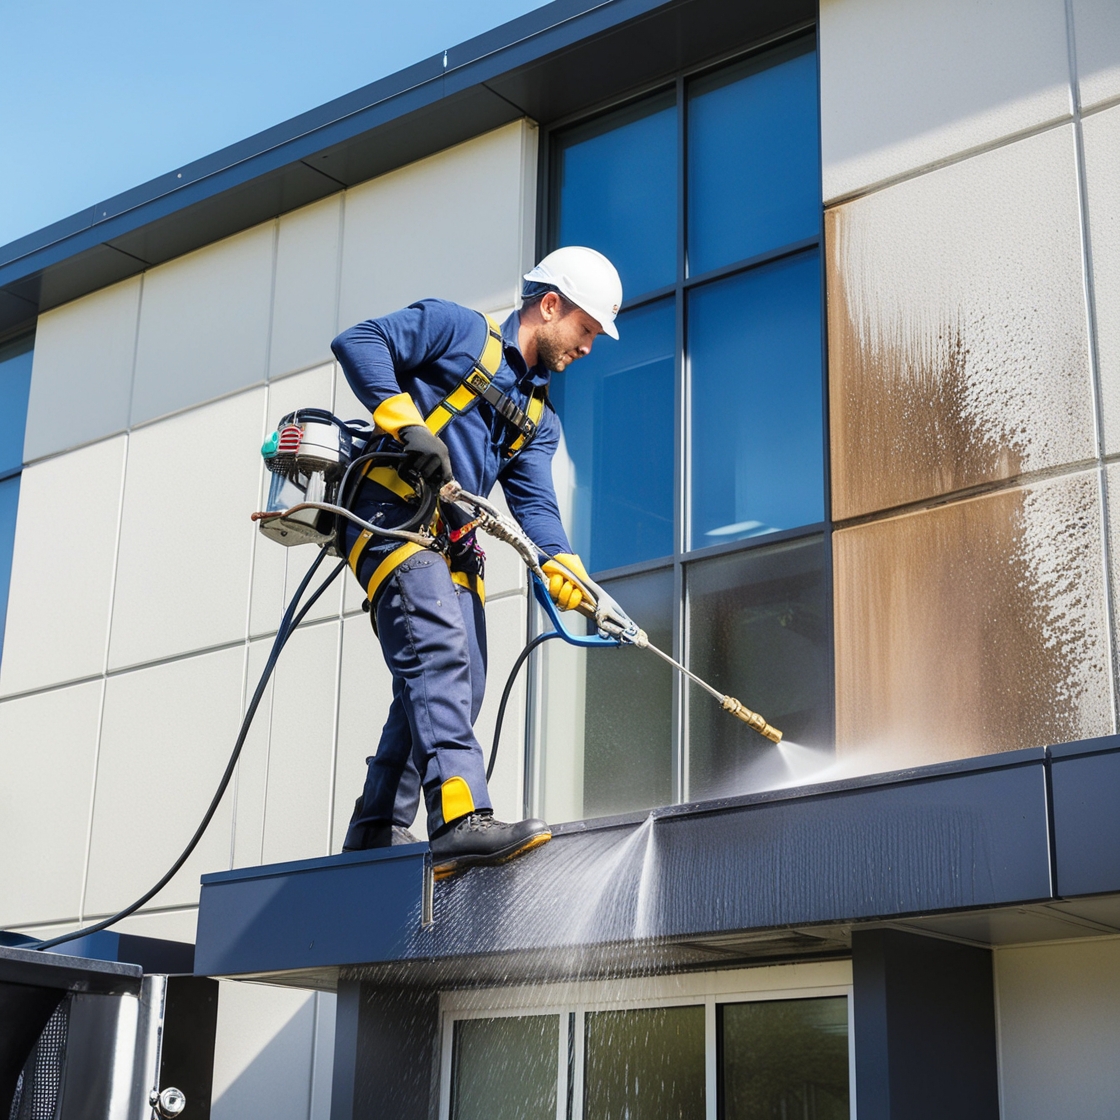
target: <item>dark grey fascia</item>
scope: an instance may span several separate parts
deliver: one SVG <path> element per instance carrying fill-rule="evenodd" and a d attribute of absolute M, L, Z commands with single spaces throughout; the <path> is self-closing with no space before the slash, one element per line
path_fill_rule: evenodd
<path fill-rule="evenodd" d="M 547 977 L 721 966 L 758 959 L 845 953 L 851 923 L 906 922 L 920 916 L 1051 905 L 1059 898 L 1053 852 L 1063 867 L 1075 868 L 1079 855 L 1065 838 L 1066 816 L 1053 817 L 1052 786 L 1085 788 L 1077 767 L 1120 766 L 1120 738 L 1092 742 L 1052 763 L 1049 750 L 1033 749 L 819 786 L 660 809 L 651 814 L 559 826 L 551 844 L 504 867 L 478 869 L 434 887 L 432 924 L 424 926 L 426 846 L 421 845 L 219 873 L 203 877 L 195 962 L 199 974 L 270 976 L 298 984 L 329 986 L 348 977 L 411 983 L 517 982 Z M 1111 834 L 1113 815 L 1101 797 L 1097 816 L 1080 815 L 1080 845 Z M 1112 859 L 1111 872 L 1099 866 L 1091 890 L 1120 892 L 1120 860 Z"/>
<path fill-rule="evenodd" d="M 0 248 L 0 337 L 32 324 L 38 313 L 523 116 L 547 124 L 650 86 L 683 68 L 699 65 L 816 20 L 815 0 L 728 4 L 721 0 L 615 0 L 593 5 L 583 0 L 558 0 L 447 51 L 431 58 L 85 210 Z"/>

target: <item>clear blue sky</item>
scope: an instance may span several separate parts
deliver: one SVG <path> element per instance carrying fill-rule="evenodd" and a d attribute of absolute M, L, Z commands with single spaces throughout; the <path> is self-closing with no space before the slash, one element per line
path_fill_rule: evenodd
<path fill-rule="evenodd" d="M 540 0 L 194 0 L 188 3 L 159 0 L 0 0 L 0 245 L 422 59 L 542 5 Z"/>

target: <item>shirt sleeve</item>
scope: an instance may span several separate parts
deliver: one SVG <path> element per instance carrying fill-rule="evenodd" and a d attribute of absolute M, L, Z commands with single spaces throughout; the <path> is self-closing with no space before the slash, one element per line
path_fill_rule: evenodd
<path fill-rule="evenodd" d="M 424 423 L 423 418 L 411 396 L 401 389 L 399 375 L 432 362 L 448 351 L 453 344 L 457 327 L 456 306 L 441 300 L 423 300 L 400 311 L 356 324 L 333 340 L 332 348 L 355 395 L 370 411 L 377 426 L 395 437 L 402 427 Z"/>
<path fill-rule="evenodd" d="M 552 408 L 546 406 L 537 435 L 529 444 L 501 473 L 500 482 L 509 508 L 528 536 L 547 554 L 571 553 L 572 549 L 560 518 L 552 476 L 552 460 L 559 443 L 560 422 Z"/>

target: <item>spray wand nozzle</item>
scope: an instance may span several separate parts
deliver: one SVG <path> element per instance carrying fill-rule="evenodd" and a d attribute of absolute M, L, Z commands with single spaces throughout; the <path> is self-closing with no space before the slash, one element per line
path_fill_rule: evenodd
<path fill-rule="evenodd" d="M 583 596 L 576 610 L 594 620 L 600 634 L 617 642 L 649 650 L 718 700 L 722 708 L 774 743 L 781 742 L 782 733 L 736 698 L 721 693 L 671 656 L 650 643 L 647 634 L 634 622 L 611 596 L 588 577 L 580 577 L 555 557 L 549 557 L 551 561 L 561 567 Z M 540 556 L 545 555 L 514 521 L 484 499 L 463 490 L 455 481 L 445 484 L 440 493 L 441 500 L 449 502 L 462 501 L 473 508 L 478 528 L 514 547 L 542 587 L 548 588 L 548 580 L 541 567 Z M 554 620 L 562 635 L 567 634 L 554 615 Z"/>

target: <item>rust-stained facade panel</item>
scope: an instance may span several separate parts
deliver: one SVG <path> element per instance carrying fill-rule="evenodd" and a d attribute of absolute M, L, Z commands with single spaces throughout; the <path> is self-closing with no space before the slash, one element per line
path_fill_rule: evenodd
<path fill-rule="evenodd" d="M 1092 470 L 839 530 L 834 536 L 837 749 L 841 755 L 859 750 L 881 753 L 891 768 L 1103 735 L 1112 732 L 1112 705 L 1097 471 Z"/>
<path fill-rule="evenodd" d="M 826 216 L 833 517 L 838 521 L 1093 457 L 1095 441 L 1072 127 L 1063 127 L 1022 140 L 834 208 Z"/>

